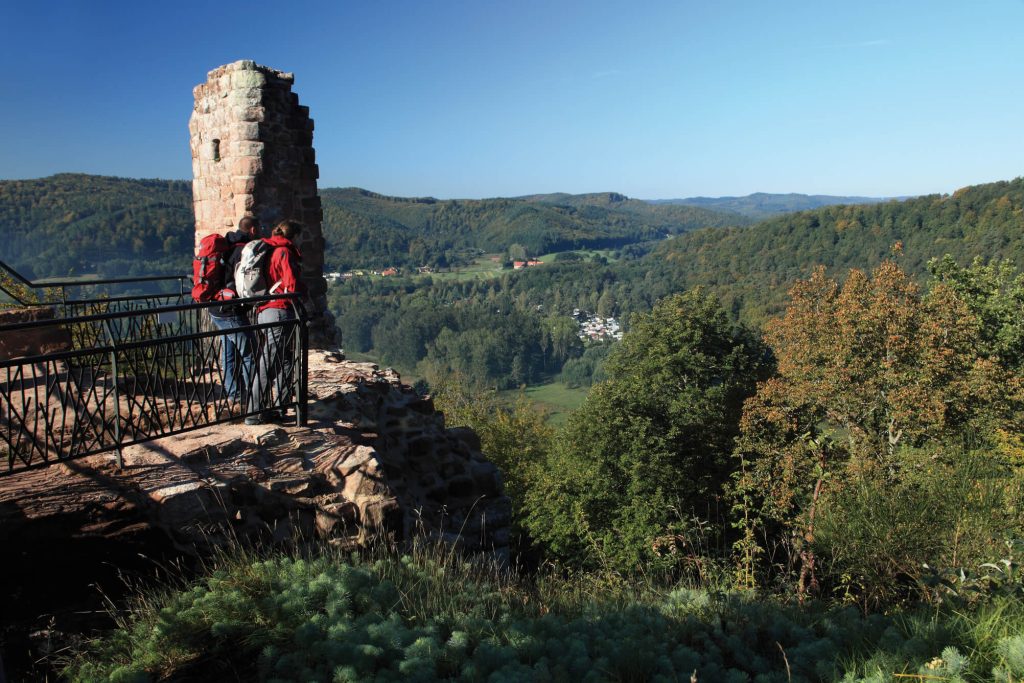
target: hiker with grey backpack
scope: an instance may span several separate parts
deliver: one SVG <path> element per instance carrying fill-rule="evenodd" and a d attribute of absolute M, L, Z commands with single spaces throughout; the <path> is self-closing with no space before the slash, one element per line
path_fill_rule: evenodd
<path fill-rule="evenodd" d="M 243 249 L 234 273 L 234 283 L 239 297 L 245 298 L 255 296 L 301 292 L 303 288 L 300 278 L 300 254 L 292 240 L 301 232 L 302 224 L 292 220 L 281 221 L 273 230 L 271 237 L 250 242 Z M 246 412 L 255 413 L 245 418 L 245 424 L 254 425 L 279 419 L 282 415 L 271 406 L 290 402 L 292 367 L 291 349 L 287 347 L 284 337 L 286 327 L 266 328 Z M 256 310 L 256 324 L 288 321 L 295 318 L 292 301 L 285 299 L 274 299 L 260 304 Z"/>

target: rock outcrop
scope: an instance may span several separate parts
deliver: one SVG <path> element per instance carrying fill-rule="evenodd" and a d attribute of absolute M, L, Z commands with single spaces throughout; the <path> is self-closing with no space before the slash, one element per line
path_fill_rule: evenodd
<path fill-rule="evenodd" d="M 467 550 L 507 557 L 511 502 L 503 495 L 500 472 L 481 454 L 479 441 L 469 429 L 446 429 L 443 417 L 429 400 L 402 384 L 398 375 L 369 364 L 346 362 L 337 354 L 313 351 L 309 363 L 310 417 L 308 426 L 224 424 L 124 449 L 124 469 L 118 469 L 110 455 L 98 456 L 0 478 L 0 528 L 8 542 L 87 535 L 124 538 L 141 531 L 163 530 L 181 550 L 199 553 L 210 547 L 253 537 L 280 543 L 314 535 L 347 548 L 382 540 L 401 543 L 422 536 L 456 544 Z"/>
<path fill-rule="evenodd" d="M 0 360 L 66 351 L 72 348 L 71 334 L 67 328 L 53 325 L 0 332 Z M 0 310 L 0 327 L 21 323 L 37 322 L 54 319 L 55 313 L 53 308 L 45 307 Z"/>

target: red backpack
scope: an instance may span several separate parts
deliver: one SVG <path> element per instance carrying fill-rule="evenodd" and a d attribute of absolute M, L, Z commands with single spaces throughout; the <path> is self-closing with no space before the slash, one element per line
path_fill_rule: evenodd
<path fill-rule="evenodd" d="M 193 261 L 193 277 L 192 300 L 198 302 L 207 302 L 217 299 L 225 283 L 225 259 L 234 247 L 224 237 L 218 234 L 209 234 L 200 241 L 198 252 Z"/>

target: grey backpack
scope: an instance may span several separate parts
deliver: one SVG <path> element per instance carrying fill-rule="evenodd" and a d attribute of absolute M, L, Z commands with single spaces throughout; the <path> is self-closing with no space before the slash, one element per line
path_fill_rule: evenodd
<path fill-rule="evenodd" d="M 272 249 L 263 239 L 257 239 L 247 243 L 242 250 L 239 262 L 236 266 L 234 274 L 235 287 L 238 297 L 243 298 L 266 295 L 268 291 L 267 277 L 266 273 L 268 259 Z"/>

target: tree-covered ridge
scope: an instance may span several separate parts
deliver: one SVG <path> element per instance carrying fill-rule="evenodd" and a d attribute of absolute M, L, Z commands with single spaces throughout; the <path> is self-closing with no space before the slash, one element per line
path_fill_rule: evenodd
<path fill-rule="evenodd" d="M 627 213 L 643 218 L 655 225 L 670 227 L 676 224 L 716 226 L 739 226 L 751 223 L 751 218 L 731 209 L 678 204 L 673 201 L 665 202 L 654 202 L 631 198 L 615 192 L 576 194 L 558 193 L 522 196 L 518 198 L 529 202 L 581 209 L 594 207 L 611 211 Z"/>
<path fill-rule="evenodd" d="M 688 207 L 653 207 L 632 199 L 604 206 L 584 202 L 557 206 L 518 199 L 450 200 L 388 197 L 356 188 L 322 190 L 327 266 L 332 269 L 433 266 L 438 268 L 461 262 L 481 252 L 502 252 L 518 244 L 530 255 L 575 248 L 620 246 L 658 239 L 698 228 L 744 224 L 744 217 Z M 0 226 L 6 239 L 0 247 L 0 258 L 35 277 L 83 274 L 115 275 L 187 272 L 195 230 L 189 181 L 144 180 L 73 174 L 62 174 L 43 179 L 0 181 Z"/>
<path fill-rule="evenodd" d="M 0 181 L 0 259 L 20 269 L 26 275 L 38 277 L 96 273 L 105 276 L 177 273 L 186 271 L 191 254 L 194 226 L 190 182 L 169 180 L 140 180 L 76 174 L 60 174 L 48 178 L 28 180 Z"/>
<path fill-rule="evenodd" d="M 890 255 L 894 244 L 902 243 L 904 255 L 900 262 L 914 277 L 925 277 L 928 259 L 948 254 L 963 265 L 976 258 L 1005 258 L 1019 264 L 1024 253 L 1022 206 L 1024 202 L 1024 178 L 963 188 L 952 195 L 937 195 L 873 205 L 835 206 L 778 217 L 749 227 L 694 231 L 663 242 L 642 258 L 619 262 L 602 269 L 572 264 L 520 274 L 514 285 L 517 294 L 559 291 L 561 299 L 596 298 L 608 291 L 621 313 L 649 309 L 658 298 L 696 286 L 709 286 L 733 313 L 758 323 L 781 311 L 787 287 L 798 279 L 809 276 L 815 265 L 825 265 L 829 274 L 839 274 L 850 268 L 873 268 Z"/>
<path fill-rule="evenodd" d="M 838 274 L 850 268 L 874 268 L 890 255 L 893 244 L 902 243 L 904 255 L 900 264 L 913 275 L 924 277 L 929 259 L 947 254 L 963 265 L 977 257 L 1008 259 L 1017 264 L 1024 262 L 1024 179 L 1018 179 L 962 188 L 951 195 L 934 195 L 873 205 L 835 206 L 774 218 L 747 229 L 691 232 L 661 246 L 647 257 L 654 278 L 671 277 L 679 289 L 700 285 L 712 286 L 728 304 L 738 299 L 738 307 L 753 306 L 755 320 L 779 312 L 788 284 L 807 276 L 816 265 L 824 265 L 829 273 Z"/>
<path fill-rule="evenodd" d="M 778 194 L 760 192 L 740 197 L 729 196 L 719 197 L 694 197 L 679 199 L 671 199 L 649 200 L 654 204 L 684 205 L 737 213 L 750 218 L 761 220 L 782 214 L 815 209 L 832 205 L 861 204 L 873 204 L 886 201 L 892 198 L 880 198 L 853 196 L 810 195 L 795 193 Z"/>
<path fill-rule="evenodd" d="M 487 348 L 500 349 L 511 339 L 525 338 L 510 311 L 530 321 L 539 345 L 541 321 L 568 315 L 576 308 L 628 320 L 632 314 L 650 311 L 659 299 L 702 285 L 716 295 L 730 316 L 757 325 L 782 311 L 788 287 L 822 263 L 830 275 L 844 275 L 849 268 L 873 268 L 892 253 L 894 243 L 904 244 L 900 264 L 917 280 L 925 279 L 928 259 L 950 253 L 953 261 L 965 265 L 977 256 L 1023 262 L 1021 206 L 1024 202 L 1024 179 L 965 188 L 950 196 L 934 196 L 873 206 L 829 207 L 770 220 L 750 227 L 699 230 L 660 243 L 645 255 L 635 256 L 638 244 L 618 250 L 619 261 L 607 266 L 584 260 L 555 261 L 544 266 L 505 274 L 500 279 L 462 281 L 350 283 L 334 289 L 331 296 L 347 343 L 357 350 L 375 349 L 383 360 L 411 369 L 427 355 L 428 346 L 445 326 L 466 340 L 471 329 L 476 358 L 488 358 Z M 527 364 L 514 380 L 510 374 L 513 353 L 502 362 L 477 363 L 488 370 L 480 374 L 462 365 L 473 378 L 496 386 L 513 386 L 523 379 L 531 383 L 554 370 L 550 357 L 540 364 L 541 354 L 523 350 L 517 355 Z M 452 308 L 484 303 L 487 314 L 453 317 Z M 436 359 L 460 346 L 432 346 Z M 578 349 L 562 361 L 575 359 Z"/>
<path fill-rule="evenodd" d="M 662 238 L 699 228 L 744 225 L 748 220 L 740 216 L 689 207 L 668 206 L 659 207 L 611 193 L 600 195 L 559 195 L 559 201 L 551 202 L 546 195 L 533 198 L 502 198 L 475 200 L 439 200 L 431 198 L 400 198 L 384 196 L 356 188 L 321 190 L 328 249 L 326 262 L 340 268 L 363 266 L 445 266 L 464 258 L 468 251 L 502 252 L 514 244 L 522 245 L 530 255 L 587 247 L 613 247 Z M 613 197 L 606 201 L 597 201 L 598 197 Z"/>

